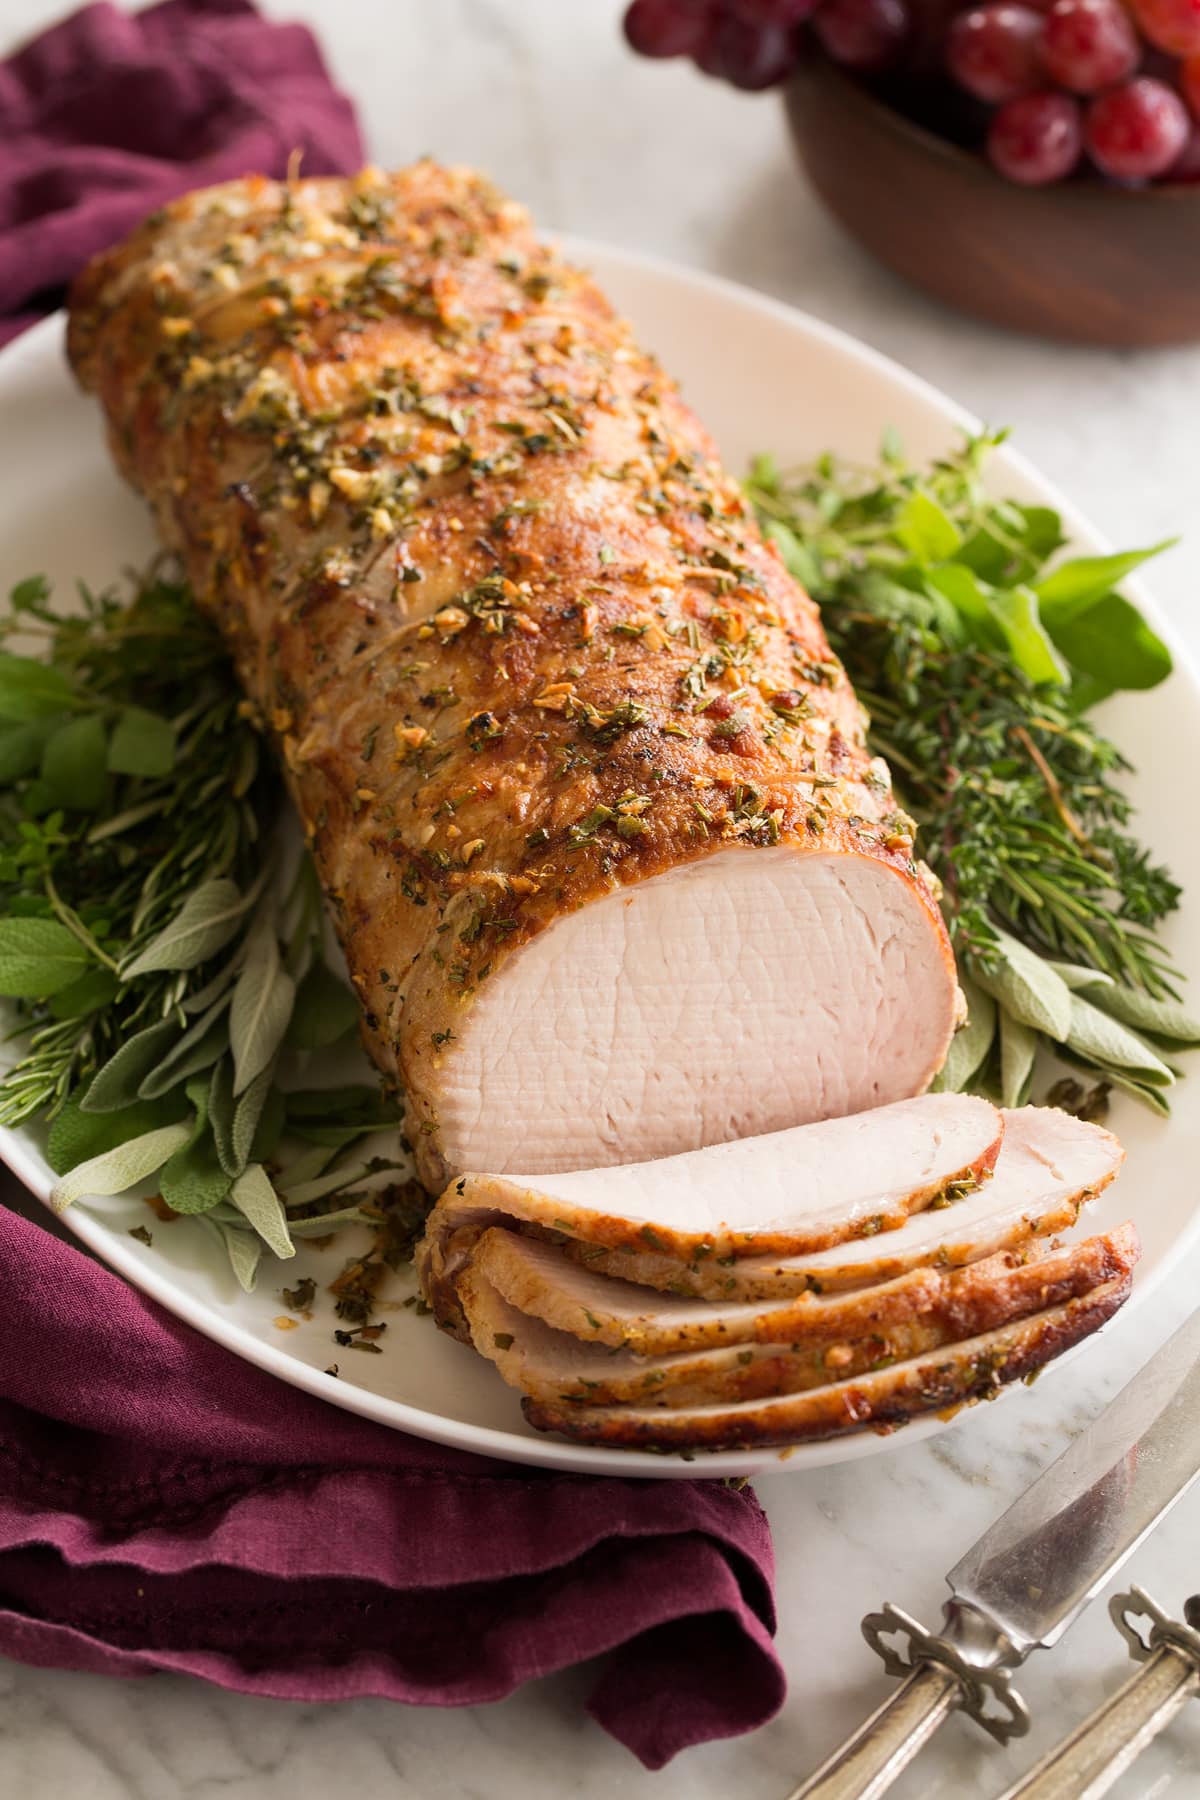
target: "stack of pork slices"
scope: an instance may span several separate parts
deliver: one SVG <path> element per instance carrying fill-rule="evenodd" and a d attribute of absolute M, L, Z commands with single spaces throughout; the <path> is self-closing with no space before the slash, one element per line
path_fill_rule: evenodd
<path fill-rule="evenodd" d="M 1060 1111 L 1031 1107 L 1006 1112 L 973 1095 L 929 1094 L 863 1113 L 639 1164 L 530 1178 L 468 1174 L 450 1184 L 430 1215 L 418 1256 L 423 1292 L 442 1327 L 475 1346 L 523 1396 L 531 1424 L 585 1442 L 680 1451 L 788 1444 L 863 1427 L 888 1428 L 919 1414 L 979 1399 L 1032 1372 L 1100 1327 L 1126 1299 L 1139 1249 L 1132 1223 L 1090 1238 L 1058 1239 L 1118 1171 L 1124 1154 L 1111 1133 Z"/>

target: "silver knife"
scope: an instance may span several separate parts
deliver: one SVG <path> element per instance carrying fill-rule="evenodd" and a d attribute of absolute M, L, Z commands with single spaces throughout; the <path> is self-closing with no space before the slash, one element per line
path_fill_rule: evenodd
<path fill-rule="evenodd" d="M 941 1631 L 932 1633 L 891 1603 L 862 1621 L 864 1634 L 891 1674 L 906 1676 L 902 1687 L 811 1777 L 794 1790 L 789 1800 L 873 1800 L 887 1789 L 953 1710 L 964 1710 L 1001 1743 L 1028 1731 L 1029 1715 L 1010 1676 L 1036 1648 L 1051 1648 L 1200 1474 L 1200 1315 L 1199 1310 L 950 1571 Z"/>

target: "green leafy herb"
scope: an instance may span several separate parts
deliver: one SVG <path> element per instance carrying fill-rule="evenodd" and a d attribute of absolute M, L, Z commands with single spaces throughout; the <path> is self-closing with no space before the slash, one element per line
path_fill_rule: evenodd
<path fill-rule="evenodd" d="M 871 747 L 889 761 L 904 808 L 919 822 L 920 851 L 944 886 L 944 910 L 974 1004 L 941 1076 L 943 1086 L 974 1084 L 1007 1100 L 1028 1090 L 1035 1046 L 1042 1038 L 1079 1065 L 1162 1111 L 1172 1074 L 1160 1052 L 1200 1042 L 1196 1026 L 1176 1004 L 1180 979 L 1155 929 L 1178 903 L 1178 888 L 1129 830 L 1131 807 L 1119 783 L 1128 763 L 1086 714 L 1117 688 L 1149 689 L 1171 672 L 1171 653 L 1118 584 L 1166 545 L 1105 556 L 1067 556 L 1062 523 L 1055 511 L 996 498 L 984 479 L 987 455 L 1004 434 L 983 434 L 926 468 L 912 468 L 892 440 L 874 470 L 849 469 L 830 456 L 786 474 L 770 456 L 756 459 L 747 486 L 762 523 L 789 567 L 819 602 L 826 629 L 869 715 Z"/>
<path fill-rule="evenodd" d="M 122 1192 L 152 1177 L 173 1212 L 201 1216 L 219 1238 L 242 1287 L 253 1288 L 264 1248 L 283 1258 L 294 1254 L 293 1236 L 323 1236 L 345 1224 L 379 1221 L 387 1207 L 352 1200 L 346 1189 L 392 1164 L 344 1157 L 348 1145 L 397 1124 L 396 1108 L 373 1088 L 285 1090 L 307 1071 L 297 1057 L 343 1038 L 359 1014 L 354 997 L 324 960 L 320 898 L 307 858 L 285 891 L 283 850 L 271 839 L 281 795 L 216 635 L 196 612 L 185 588 L 153 571 L 130 596 L 82 593 L 82 612 L 58 613 L 44 581 L 20 583 L 0 633 L 41 634 L 44 659 L 0 653 L 0 864 L 0 993 L 15 1003 L 23 1049 L 0 1083 L 0 1124 L 45 1119 L 56 1206 Z"/>

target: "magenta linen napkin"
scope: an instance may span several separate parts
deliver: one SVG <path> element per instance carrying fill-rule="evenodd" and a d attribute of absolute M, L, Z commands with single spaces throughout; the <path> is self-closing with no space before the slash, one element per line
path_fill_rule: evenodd
<path fill-rule="evenodd" d="M 56 304 L 66 283 L 90 256 L 118 239 L 150 211 L 185 190 L 252 173 L 284 174 L 291 153 L 299 149 L 305 174 L 351 173 L 365 160 L 352 105 L 332 86 L 314 38 L 304 26 L 266 22 L 247 0 L 167 0 L 132 15 L 102 0 L 55 25 L 0 64 L 0 344 Z"/>
<path fill-rule="evenodd" d="M 654 1769 L 691 1744 L 755 1729 L 781 1706 L 785 1681 L 771 1642 L 773 1561 L 768 1526 L 752 1491 L 710 1480 L 648 1482 L 542 1473 L 421 1442 L 343 1412 L 271 1378 L 182 1325 L 108 1271 L 36 1225 L 0 1208 L 0 1653 L 29 1663 L 129 1676 L 161 1669 L 186 1672 L 235 1690 L 312 1702 L 376 1694 L 404 1702 L 448 1706 L 500 1699 L 531 1678 L 607 1653 L 588 1704 L 594 1718 Z"/>

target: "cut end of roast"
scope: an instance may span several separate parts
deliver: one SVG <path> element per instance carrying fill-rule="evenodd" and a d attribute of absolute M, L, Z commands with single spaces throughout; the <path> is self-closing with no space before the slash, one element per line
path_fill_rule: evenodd
<path fill-rule="evenodd" d="M 724 850 L 614 892 L 557 921 L 504 963 L 467 1013 L 453 1054 L 445 1056 L 435 1100 L 444 1169 L 540 1174 L 639 1161 L 873 1108 L 922 1092 L 943 1060 L 954 1025 L 957 983 L 943 929 L 921 884 L 884 861 L 867 855 L 817 853 L 782 847 Z"/>

